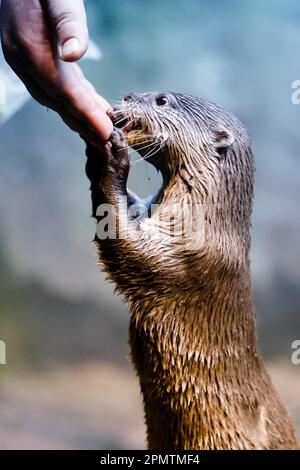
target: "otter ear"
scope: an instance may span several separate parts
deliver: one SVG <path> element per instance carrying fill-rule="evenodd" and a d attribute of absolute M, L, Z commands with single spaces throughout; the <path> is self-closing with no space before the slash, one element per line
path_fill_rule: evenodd
<path fill-rule="evenodd" d="M 224 153 L 226 154 L 227 149 L 233 144 L 234 140 L 234 136 L 232 132 L 225 128 L 221 127 L 217 128 L 214 132 L 214 141 L 215 147 L 217 151 L 220 155 L 224 155 Z"/>

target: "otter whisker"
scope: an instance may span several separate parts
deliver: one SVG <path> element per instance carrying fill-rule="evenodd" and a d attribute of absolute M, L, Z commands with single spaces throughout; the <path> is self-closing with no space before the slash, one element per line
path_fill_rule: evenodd
<path fill-rule="evenodd" d="M 155 138 L 155 135 L 153 134 L 145 134 L 145 133 L 143 134 L 139 133 L 138 136 L 140 138 Z"/>
<path fill-rule="evenodd" d="M 125 120 L 126 122 L 124 126 L 122 127 L 123 129 L 126 125 L 130 124 L 133 124 L 134 122 L 133 118 L 131 121 L 128 121 L 123 115 L 122 117 L 114 122 L 115 127 L 116 126 L 121 123 L 121 122 Z"/>
<path fill-rule="evenodd" d="M 149 152 L 143 159 L 144 160 L 146 160 L 150 158 L 151 157 L 152 157 L 158 153 L 161 148 L 160 144 L 157 145 L 159 145 L 157 149 L 153 149 L 155 150 L 153 152 Z"/>
<path fill-rule="evenodd" d="M 122 130 L 126 128 L 128 126 L 135 125 L 135 120 L 133 119 L 129 120 L 124 117 L 121 118 L 115 122 L 114 123 L 115 126 L 119 124 L 123 121 L 125 120 L 125 124 L 121 127 Z"/>
<path fill-rule="evenodd" d="M 120 112 L 114 109 L 113 109 L 109 111 L 111 112 L 109 113 L 113 114 L 117 114 Z"/>
<path fill-rule="evenodd" d="M 156 145 L 153 141 L 147 141 L 151 143 L 146 144 L 148 145 L 142 145 L 144 146 L 134 148 L 134 150 L 138 152 L 142 150 L 146 150 L 145 149 L 153 146 Z M 145 144 L 147 143 L 145 142 L 144 142 Z M 137 143 L 136 145 L 138 145 Z M 132 145 L 131 147 L 133 147 Z"/>
<path fill-rule="evenodd" d="M 151 143 L 148 143 L 148 144 L 139 148 L 135 148 L 134 149 L 135 145 L 140 145 L 138 144 L 129 145 L 129 150 L 131 150 L 135 152 L 140 152 L 138 151 L 143 150 L 151 146 L 155 145 L 155 143 L 151 140 L 147 141 L 146 141 L 143 143 L 149 142 Z M 119 149 L 118 152 L 123 150 L 124 149 Z"/>
<path fill-rule="evenodd" d="M 138 151 L 144 149 L 144 148 L 149 146 L 149 145 L 153 144 L 153 140 L 151 139 L 144 141 L 143 143 L 131 144 L 128 142 L 128 143 L 133 150 Z M 145 145 L 142 145 L 143 144 Z"/>
<path fill-rule="evenodd" d="M 133 162 L 132 161 L 132 165 L 133 165 L 141 161 L 145 161 L 147 159 L 144 157 L 140 157 L 140 158 L 136 160 Z M 152 146 L 150 150 L 151 151 L 152 151 L 154 147 Z"/>
<path fill-rule="evenodd" d="M 116 126 L 123 121 L 124 121 L 124 118 L 123 117 L 121 118 L 116 121 L 114 121 L 114 126 Z"/>
<path fill-rule="evenodd" d="M 152 157 L 157 153 L 158 153 L 161 147 L 159 143 L 154 143 L 153 146 L 144 157 L 142 157 L 139 159 L 133 162 L 132 165 L 133 165 L 140 162 L 140 161 L 144 161 Z M 158 148 L 154 148 L 157 146 L 158 144 Z"/>
<path fill-rule="evenodd" d="M 158 151 L 161 147 L 161 146 L 160 142 L 154 142 L 153 144 L 153 148 L 157 147 L 158 145 Z M 145 158 L 143 159 L 148 158 L 149 154 L 150 156 L 151 150 L 152 149 L 150 149 L 147 154 L 142 158 Z"/>
<path fill-rule="evenodd" d="M 123 128 L 121 129 L 123 129 L 127 126 L 129 125 L 129 126 L 133 125 L 134 127 L 135 121 L 133 118 L 132 120 L 126 121 L 125 125 L 121 127 Z"/>
<path fill-rule="evenodd" d="M 143 146 L 144 144 L 151 143 L 153 144 L 154 143 L 153 138 L 150 139 L 146 139 L 141 142 L 138 142 L 134 144 L 135 143 L 131 144 L 130 143 L 130 139 L 128 139 L 128 141 L 129 145 L 133 148 L 138 147 L 142 145 Z"/>
<path fill-rule="evenodd" d="M 148 137 L 153 138 L 157 137 L 153 134 L 140 134 L 139 132 L 138 137 L 141 138 L 146 138 Z"/>

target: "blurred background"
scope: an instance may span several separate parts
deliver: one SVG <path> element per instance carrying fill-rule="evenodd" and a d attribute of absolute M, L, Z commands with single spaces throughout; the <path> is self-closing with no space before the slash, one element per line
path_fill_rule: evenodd
<path fill-rule="evenodd" d="M 127 309 L 99 269 L 92 241 L 95 229 L 91 214 L 89 186 L 85 173 L 84 147 L 80 139 L 67 128 L 56 114 L 30 100 L 0 126 L 0 338 L 7 344 L 7 365 L 0 365 L 0 449 L 72 449 L 145 448 L 145 434 L 138 381 L 127 357 L 127 339 L 128 317 Z M 252 268 L 258 317 L 258 330 L 260 346 L 273 379 L 289 409 L 300 437 L 300 367 L 291 363 L 291 342 L 300 338 L 300 321 L 299 176 L 300 172 L 299 139 L 300 105 L 291 104 L 292 82 L 300 78 L 299 54 L 300 48 L 300 1 L 220 0 L 121 0 L 87 0 L 90 34 L 103 53 L 101 61 L 83 61 L 82 66 L 88 78 L 107 99 L 117 100 L 130 91 L 168 90 L 195 94 L 220 104 L 237 115 L 247 127 L 252 139 L 257 168 L 253 225 Z M 131 175 L 131 186 L 142 195 L 149 194 L 160 185 L 159 177 L 146 162 L 134 165 Z"/>

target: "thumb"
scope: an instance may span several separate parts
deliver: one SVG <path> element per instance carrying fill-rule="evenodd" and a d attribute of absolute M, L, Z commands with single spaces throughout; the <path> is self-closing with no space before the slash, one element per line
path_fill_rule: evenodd
<path fill-rule="evenodd" d="M 62 60 L 70 62 L 80 59 L 86 51 L 88 46 L 88 33 L 86 13 L 83 0 L 48 0 L 48 12 L 51 23 L 56 31 L 59 55 Z"/>

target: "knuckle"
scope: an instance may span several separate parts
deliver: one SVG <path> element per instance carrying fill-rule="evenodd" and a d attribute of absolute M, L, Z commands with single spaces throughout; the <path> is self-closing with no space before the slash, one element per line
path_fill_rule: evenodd
<path fill-rule="evenodd" d="M 79 20 L 75 14 L 71 11 L 67 11 L 69 12 L 64 12 L 57 20 L 55 26 L 58 35 L 62 34 L 65 35 L 71 35 L 80 28 L 82 30 L 84 26 Z"/>

